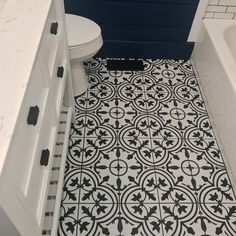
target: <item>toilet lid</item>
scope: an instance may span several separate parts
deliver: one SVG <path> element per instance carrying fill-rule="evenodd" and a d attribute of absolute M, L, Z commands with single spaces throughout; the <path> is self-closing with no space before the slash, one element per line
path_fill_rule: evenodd
<path fill-rule="evenodd" d="M 82 45 L 90 42 L 94 40 L 99 37 L 101 33 L 101 29 L 100 28 L 96 23 L 89 19 L 79 16 L 70 14 L 66 14 L 66 22 L 67 30 L 68 42 L 69 46 L 73 46 Z"/>

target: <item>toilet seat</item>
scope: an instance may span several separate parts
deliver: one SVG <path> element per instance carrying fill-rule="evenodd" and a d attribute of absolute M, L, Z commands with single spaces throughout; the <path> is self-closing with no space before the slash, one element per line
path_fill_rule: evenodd
<path fill-rule="evenodd" d="M 73 60 L 77 59 L 78 60 L 82 61 L 86 60 L 91 57 L 102 47 L 103 43 L 102 37 L 101 34 L 98 38 L 91 42 L 83 44 L 84 45 L 70 46 L 69 45 L 69 50 L 70 58 Z"/>
<path fill-rule="evenodd" d="M 70 14 L 66 14 L 66 21 L 67 29 L 68 41 L 69 47 L 73 48 L 76 47 L 81 47 L 82 45 L 89 44 L 95 41 L 101 37 L 101 30 L 99 26 L 96 23 L 89 19 L 79 16 Z"/>

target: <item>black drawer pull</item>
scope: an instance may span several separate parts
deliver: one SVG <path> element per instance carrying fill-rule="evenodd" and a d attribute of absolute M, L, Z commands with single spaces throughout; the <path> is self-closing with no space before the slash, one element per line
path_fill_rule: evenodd
<path fill-rule="evenodd" d="M 62 78 L 64 74 L 64 68 L 65 67 L 62 66 L 58 67 L 57 73 L 57 77 Z"/>
<path fill-rule="evenodd" d="M 57 35 L 58 29 L 58 23 L 57 22 L 53 22 L 51 25 L 50 32 L 52 34 Z"/>
<path fill-rule="evenodd" d="M 28 117 L 27 116 L 27 121 L 28 125 L 34 125 L 34 127 L 37 123 L 39 115 L 39 107 L 37 106 L 31 106 L 29 110 Z"/>
<path fill-rule="evenodd" d="M 40 165 L 45 166 L 47 166 L 49 161 L 50 151 L 47 149 L 43 150 L 42 150 L 40 162 Z"/>

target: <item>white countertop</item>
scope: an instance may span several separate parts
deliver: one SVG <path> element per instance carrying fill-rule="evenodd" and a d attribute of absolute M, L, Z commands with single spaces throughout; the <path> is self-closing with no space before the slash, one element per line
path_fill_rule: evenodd
<path fill-rule="evenodd" d="M 0 101 L 0 176 L 2 173 L 3 167 L 6 162 L 7 153 L 8 153 L 11 141 L 14 139 L 14 130 L 20 108 L 28 82 L 37 52 L 41 36 L 51 3 L 51 0 L 7 0 L 5 6 L 0 14 L 0 92 L 1 96 Z"/>

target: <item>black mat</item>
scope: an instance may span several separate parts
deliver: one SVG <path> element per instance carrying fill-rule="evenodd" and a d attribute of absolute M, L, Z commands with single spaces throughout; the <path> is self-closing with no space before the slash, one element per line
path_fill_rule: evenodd
<path fill-rule="evenodd" d="M 107 60 L 107 70 L 114 71 L 144 71 L 144 66 L 143 61 L 139 60 L 118 60 L 112 59 L 114 60 Z"/>

